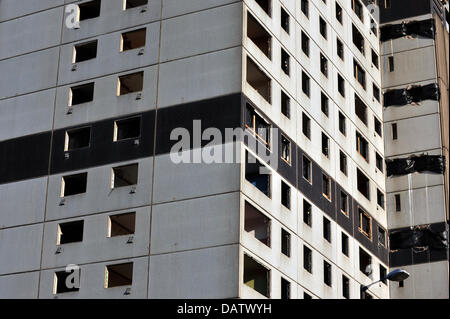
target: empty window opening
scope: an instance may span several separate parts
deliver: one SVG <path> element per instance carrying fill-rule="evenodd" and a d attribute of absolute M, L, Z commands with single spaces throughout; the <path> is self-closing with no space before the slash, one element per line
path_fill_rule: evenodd
<path fill-rule="evenodd" d="M 382 126 L 381 121 L 379 121 L 375 116 L 374 119 L 374 129 L 377 134 L 381 137 L 382 137 Z"/>
<path fill-rule="evenodd" d="M 363 195 L 369 200 L 370 200 L 370 183 L 368 178 L 358 169 L 357 170 L 357 188 L 359 192 Z"/>
<path fill-rule="evenodd" d="M 98 17 L 100 16 L 101 6 L 101 0 L 95 0 L 87 2 L 78 5 L 79 11 L 79 21 L 82 21 Z"/>
<path fill-rule="evenodd" d="M 82 242 L 83 238 L 84 225 L 84 221 L 82 219 L 81 221 L 77 221 L 58 224 L 58 228 L 57 245 L 69 244 L 70 243 Z"/>
<path fill-rule="evenodd" d="M 74 273 L 75 269 L 70 272 L 62 271 L 55 272 L 54 275 L 54 283 L 53 294 L 59 294 L 73 292 L 78 292 L 80 288 L 75 285 L 73 281 L 77 280 L 79 283 L 79 277 L 78 280 L 76 278 L 72 278 L 74 275 L 73 271 Z M 78 270 L 78 277 L 81 273 L 80 269 Z"/>
<path fill-rule="evenodd" d="M 395 70 L 394 63 L 394 58 L 393 56 L 389 56 L 388 61 L 389 67 L 389 71 L 392 72 Z"/>
<path fill-rule="evenodd" d="M 355 96 L 355 113 L 362 122 L 367 126 L 367 112 L 368 108 L 364 102 L 362 100 L 356 93 Z"/>
<path fill-rule="evenodd" d="M 256 261 L 252 258 L 245 254 L 244 255 L 244 284 L 253 289 L 264 296 L 269 298 L 270 294 L 270 270 L 265 267 Z"/>
<path fill-rule="evenodd" d="M 309 202 L 304 199 L 303 202 L 303 222 L 310 227 L 312 226 L 312 206 Z"/>
<path fill-rule="evenodd" d="M 402 280 L 403 281 L 399 281 L 399 288 L 403 288 L 404 286 L 404 281 Z"/>
<path fill-rule="evenodd" d="M 285 74 L 289 76 L 290 72 L 290 57 L 288 53 L 282 48 L 281 49 L 281 68 Z"/>
<path fill-rule="evenodd" d="M 341 250 L 344 255 L 348 257 L 349 255 L 349 238 L 346 234 L 342 232 L 341 235 Z"/>
<path fill-rule="evenodd" d="M 271 16 L 271 0 L 256 0 L 257 3 L 263 10 L 268 16 Z"/>
<path fill-rule="evenodd" d="M 253 206 L 247 202 L 245 202 L 245 223 L 244 225 L 245 231 L 251 235 L 265 245 L 270 247 L 271 243 L 270 242 L 271 220 Z"/>
<path fill-rule="evenodd" d="M 288 95 L 282 91 L 281 92 L 281 113 L 288 118 L 290 118 L 290 99 Z"/>
<path fill-rule="evenodd" d="M 303 246 L 303 266 L 305 270 L 312 274 L 312 250 L 306 246 Z"/>
<path fill-rule="evenodd" d="M 345 97 L 345 81 L 343 77 L 339 74 L 337 75 L 338 79 L 338 91 L 342 97 Z"/>
<path fill-rule="evenodd" d="M 146 28 L 141 29 L 127 32 L 121 34 L 120 48 L 120 52 L 122 52 L 139 48 L 145 47 L 146 41 Z"/>
<path fill-rule="evenodd" d="M 112 168 L 111 188 L 116 188 L 135 185 L 138 183 L 138 164 L 133 164 Z"/>
<path fill-rule="evenodd" d="M 267 102 L 271 103 L 271 80 L 257 65 L 257 64 L 247 57 L 247 82 L 264 98 Z"/>
<path fill-rule="evenodd" d="M 272 38 L 266 30 L 250 13 L 247 13 L 247 36 L 266 56 L 271 59 Z"/>
<path fill-rule="evenodd" d="M 309 139 L 311 139 L 311 119 L 304 113 L 302 113 L 302 131 L 305 136 Z"/>
<path fill-rule="evenodd" d="M 73 51 L 73 58 L 72 63 L 78 63 L 96 58 L 97 54 L 98 40 L 94 40 L 96 41 L 92 41 L 75 45 L 74 44 Z"/>
<path fill-rule="evenodd" d="M 309 57 L 310 51 L 310 40 L 308 36 L 302 31 L 301 34 L 301 48 L 304 54 L 308 57 Z"/>
<path fill-rule="evenodd" d="M 62 177 L 61 197 L 65 197 L 84 193 L 86 192 L 87 184 L 87 173 L 80 173 L 82 174 L 78 174 L 66 176 Z"/>
<path fill-rule="evenodd" d="M 114 126 L 114 136 L 113 140 L 114 142 L 127 139 L 136 138 L 140 137 L 141 127 L 141 118 L 140 117 L 136 117 L 132 118 L 115 121 Z"/>
<path fill-rule="evenodd" d="M 304 156 L 303 157 L 302 174 L 304 179 L 307 180 L 310 184 L 312 181 L 312 163 L 310 159 L 308 157 Z"/>
<path fill-rule="evenodd" d="M 354 60 L 354 76 L 364 89 L 365 91 L 366 87 L 366 74 L 364 70 L 361 65 L 356 62 L 356 60 Z"/>
<path fill-rule="evenodd" d="M 256 112 L 254 108 L 247 103 L 246 108 L 246 127 L 254 134 L 257 139 L 263 143 L 269 148 L 270 146 L 270 133 L 271 125 L 266 121 Z"/>
<path fill-rule="evenodd" d="M 350 297 L 350 283 L 349 278 L 344 275 L 342 275 L 342 295 L 345 299 L 349 299 Z"/>
<path fill-rule="evenodd" d="M 336 10 L 336 17 L 337 21 L 341 24 L 343 24 L 343 10 L 341 6 L 336 2 L 335 4 Z"/>
<path fill-rule="evenodd" d="M 337 54 L 339 58 L 343 61 L 344 59 L 344 46 L 342 42 L 342 41 L 337 38 Z"/>
<path fill-rule="evenodd" d="M 94 82 L 86 84 L 85 84 L 78 86 L 77 86 L 70 88 L 69 97 L 69 106 L 73 106 L 93 101 L 94 95 Z"/>
<path fill-rule="evenodd" d="M 81 128 L 68 131 L 66 131 L 65 138 L 65 146 L 64 150 L 66 151 L 70 151 L 90 146 L 91 127 L 87 127 L 85 128 Z"/>
<path fill-rule="evenodd" d="M 330 153 L 329 146 L 329 140 L 328 136 L 326 136 L 322 131 L 322 154 L 326 156 L 327 157 L 329 157 L 329 151 Z"/>
<path fill-rule="evenodd" d="M 392 126 L 392 138 L 393 140 L 397 140 L 398 138 L 398 132 L 397 123 L 393 123 Z"/>
<path fill-rule="evenodd" d="M 386 233 L 384 229 L 380 227 L 378 227 L 378 242 L 380 246 L 386 247 Z"/>
<path fill-rule="evenodd" d="M 378 70 L 379 66 L 379 57 L 376 52 L 372 49 L 372 63 Z"/>
<path fill-rule="evenodd" d="M 319 29 L 320 33 L 324 39 L 327 39 L 327 24 L 325 20 L 320 16 L 319 17 Z"/>
<path fill-rule="evenodd" d="M 281 229 L 281 251 L 285 256 L 290 257 L 291 253 L 291 234 L 284 229 Z"/>
<path fill-rule="evenodd" d="M 148 0 L 124 0 L 124 10 L 126 10 L 137 7 L 146 5 L 148 4 Z"/>
<path fill-rule="evenodd" d="M 377 152 L 376 153 L 376 165 L 377 169 L 379 169 L 382 173 L 384 169 L 383 160 L 382 156 Z"/>
<path fill-rule="evenodd" d="M 323 217 L 323 238 L 326 240 L 331 243 L 331 224 L 330 220 L 325 217 Z"/>
<path fill-rule="evenodd" d="M 322 91 L 321 94 L 321 109 L 322 113 L 328 117 L 329 115 L 329 99 Z"/>
<path fill-rule="evenodd" d="M 322 179 L 322 192 L 323 196 L 327 198 L 329 200 L 331 200 L 331 179 L 327 176 L 323 174 Z"/>
<path fill-rule="evenodd" d="M 363 10 L 363 6 L 359 0 L 351 0 L 351 5 L 353 10 L 357 16 L 362 22 L 364 21 Z"/>
<path fill-rule="evenodd" d="M 127 235 L 131 235 L 135 234 L 136 212 L 126 213 L 122 214 L 112 215 L 108 217 L 108 237 L 114 237 Z"/>
<path fill-rule="evenodd" d="M 328 262 L 324 261 L 324 282 L 327 286 L 331 287 L 332 285 L 332 266 Z"/>
<path fill-rule="evenodd" d="M 344 215 L 348 216 L 349 214 L 349 209 L 348 196 L 345 192 L 341 191 L 340 194 L 340 210 Z"/>
<path fill-rule="evenodd" d="M 355 25 L 353 25 L 352 28 L 352 35 L 353 43 L 360 52 L 364 55 L 365 55 L 365 43 L 363 35 L 361 34 Z"/>
<path fill-rule="evenodd" d="M 310 78 L 303 70 L 302 73 L 302 90 L 305 95 L 309 97 L 310 97 Z"/>
<path fill-rule="evenodd" d="M 373 96 L 379 103 L 381 99 L 380 89 L 374 84 L 376 83 L 373 83 L 373 84 Z"/>
<path fill-rule="evenodd" d="M 139 72 L 135 73 L 121 76 L 118 78 L 118 82 L 117 95 L 120 96 L 136 92 L 141 92 L 143 89 L 144 72 Z"/>
<path fill-rule="evenodd" d="M 346 119 L 345 115 L 341 112 L 339 110 L 339 130 L 345 137 L 346 133 Z"/>
<path fill-rule="evenodd" d="M 259 190 L 267 196 L 270 197 L 271 191 L 270 185 L 270 181 L 271 177 L 270 170 L 253 156 L 250 153 L 246 152 L 246 159 L 245 176 L 247 181 L 248 181 Z"/>
<path fill-rule="evenodd" d="M 291 190 L 290 186 L 282 181 L 281 182 L 281 202 L 283 206 L 289 209 L 290 209 L 291 205 Z"/>
<path fill-rule="evenodd" d="M 347 157 L 341 150 L 340 152 L 339 159 L 340 170 L 346 177 L 347 175 Z"/>
<path fill-rule="evenodd" d="M 284 8 L 281 8 L 281 26 L 289 35 L 290 23 L 290 17 L 289 15 Z"/>
<path fill-rule="evenodd" d="M 400 194 L 396 194 L 394 195 L 395 201 L 395 210 L 396 212 L 400 212 L 402 208 L 401 207 L 401 198 Z"/>
<path fill-rule="evenodd" d="M 305 292 L 303 292 L 303 299 L 308 300 L 313 299 L 312 296 Z"/>
<path fill-rule="evenodd" d="M 387 269 L 384 266 L 380 265 L 379 271 L 380 281 L 386 285 L 387 285 L 387 281 L 386 277 L 387 273 Z"/>
<path fill-rule="evenodd" d="M 364 210 L 359 207 L 358 209 L 359 217 L 359 226 L 358 228 L 360 232 L 370 239 L 372 239 L 372 219 Z"/>
<path fill-rule="evenodd" d="M 356 132 L 356 150 L 368 163 L 369 161 L 369 144 L 366 139 L 362 137 L 362 135 L 358 132 Z"/>
<path fill-rule="evenodd" d="M 301 10 L 306 17 L 309 17 L 309 0 L 301 0 Z"/>
<path fill-rule="evenodd" d="M 111 265 L 106 266 L 105 281 L 105 288 L 110 288 L 122 286 L 131 286 L 133 277 L 133 262 L 127 263 Z"/>
<path fill-rule="evenodd" d="M 328 61 L 325 56 L 321 53 L 320 54 L 320 69 L 322 74 L 326 77 L 328 77 Z"/>
<path fill-rule="evenodd" d="M 290 299 L 291 295 L 291 285 L 289 281 L 283 278 L 281 278 L 281 299 Z"/>
<path fill-rule="evenodd" d="M 360 271 L 366 275 L 367 276 L 371 278 L 372 272 L 372 260 L 371 256 L 367 253 L 361 248 L 359 248 L 359 259 Z"/>
<path fill-rule="evenodd" d="M 290 140 L 283 135 L 281 135 L 281 156 L 283 160 L 290 164 L 291 160 L 291 144 Z"/>
<path fill-rule="evenodd" d="M 385 203 L 384 197 L 384 193 L 378 189 L 377 190 L 377 202 L 378 206 L 380 206 L 383 210 L 385 206 L 384 201 Z"/>
<path fill-rule="evenodd" d="M 378 37 L 378 27 L 374 19 L 371 18 L 370 21 L 371 30 L 373 34 L 377 37 Z"/>

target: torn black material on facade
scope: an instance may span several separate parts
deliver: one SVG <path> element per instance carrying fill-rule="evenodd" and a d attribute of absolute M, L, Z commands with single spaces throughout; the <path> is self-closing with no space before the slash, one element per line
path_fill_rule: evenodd
<path fill-rule="evenodd" d="M 407 88 L 399 89 L 387 90 L 384 94 L 384 107 L 393 106 L 403 106 L 409 104 L 415 103 L 419 103 L 425 100 L 430 100 L 439 101 L 440 97 L 440 92 L 439 85 L 435 83 L 430 84 L 422 86 L 412 86 Z"/>
<path fill-rule="evenodd" d="M 418 156 L 414 155 L 408 158 L 399 158 L 391 160 L 386 160 L 387 172 L 387 176 L 400 176 L 416 172 L 421 173 L 425 172 L 429 173 L 442 174 L 445 172 L 445 156 L 435 155 L 424 155 Z"/>
<path fill-rule="evenodd" d="M 434 39 L 435 37 L 435 23 L 434 19 L 428 19 L 428 20 L 405 22 L 398 24 L 391 24 L 384 26 L 379 29 L 381 34 L 380 39 L 382 42 L 407 36 L 417 36 Z"/>

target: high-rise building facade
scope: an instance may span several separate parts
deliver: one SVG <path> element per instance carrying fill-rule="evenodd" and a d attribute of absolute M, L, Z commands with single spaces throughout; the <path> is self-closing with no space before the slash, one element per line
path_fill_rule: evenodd
<path fill-rule="evenodd" d="M 387 177 L 394 164 L 384 160 L 426 151 L 434 155 L 445 155 L 445 103 L 430 103 L 429 110 L 416 116 L 431 116 L 436 126 L 429 135 L 408 131 L 410 110 L 384 106 L 383 91 L 413 83 L 448 82 L 440 72 L 426 78 L 410 76 L 405 84 L 386 71 L 386 59 L 403 51 L 406 42 L 383 41 L 374 6 L 359 0 L 131 0 L 47 1 L 1 0 L 0 13 L 0 298 L 362 298 L 419 297 L 398 290 L 397 284 L 382 280 L 362 294 L 361 287 L 384 278 L 392 268 L 406 268 L 412 276 L 403 283 L 406 290 L 422 276 L 421 262 L 391 262 L 399 256 L 389 250 L 389 235 L 412 225 L 439 224 L 441 235 L 447 230 L 444 194 L 449 192 L 441 173 L 428 176 L 430 184 L 417 184 L 431 198 L 438 198 L 442 205 L 429 202 L 431 219 L 407 224 L 406 217 L 392 217 L 392 198 L 399 193 L 415 192 L 395 185 L 395 181 L 405 177 Z M 405 142 L 405 150 L 389 141 L 391 121 L 398 121 L 398 140 L 420 134 L 415 139 L 432 144 L 413 150 L 414 141 Z M 439 253 L 435 281 L 448 281 L 448 246 Z M 430 45 L 424 40 L 414 40 L 414 48 Z M 381 23 L 404 19 L 381 19 Z M 446 297 L 443 287 L 437 297 Z M 435 130 L 442 118 L 442 130 Z"/>

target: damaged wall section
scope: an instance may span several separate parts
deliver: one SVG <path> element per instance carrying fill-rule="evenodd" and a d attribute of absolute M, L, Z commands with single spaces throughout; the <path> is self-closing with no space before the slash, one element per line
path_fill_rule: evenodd
<path fill-rule="evenodd" d="M 400 176 L 405 175 L 416 172 L 421 173 L 428 173 L 443 174 L 445 171 L 445 156 L 435 155 L 422 155 L 418 156 L 414 155 L 407 158 L 399 158 L 390 160 L 386 160 L 387 176 Z"/>
<path fill-rule="evenodd" d="M 383 42 L 393 39 L 401 38 L 406 36 L 417 37 L 421 37 L 435 39 L 435 19 L 429 19 L 427 20 L 417 21 L 403 22 L 399 24 L 392 24 L 386 25 L 380 28 L 380 34 L 381 32 L 380 40 Z"/>
<path fill-rule="evenodd" d="M 395 106 L 402 106 L 414 103 L 417 104 L 425 100 L 430 100 L 439 101 L 440 97 L 440 89 L 438 84 L 434 83 L 422 86 L 416 85 L 407 87 L 407 88 L 387 90 L 384 94 L 384 107 Z"/>

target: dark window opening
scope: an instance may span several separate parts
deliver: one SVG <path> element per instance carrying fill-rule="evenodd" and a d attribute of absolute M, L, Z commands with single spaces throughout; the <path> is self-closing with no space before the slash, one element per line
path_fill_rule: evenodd
<path fill-rule="evenodd" d="M 115 121 L 114 130 L 114 141 L 118 141 L 127 139 L 136 138 L 140 137 L 141 127 L 141 118 L 139 117 L 136 117 L 132 118 Z"/>
<path fill-rule="evenodd" d="M 303 294 L 303 299 L 308 300 L 312 299 L 312 296 L 305 292 Z"/>
<path fill-rule="evenodd" d="M 245 254 L 244 255 L 244 284 L 266 297 L 270 297 L 270 270 L 265 267 L 256 261 L 252 258 Z"/>
<path fill-rule="evenodd" d="M 355 113 L 362 122 L 367 126 L 367 112 L 368 108 L 367 106 L 357 94 L 355 94 Z"/>
<path fill-rule="evenodd" d="M 349 255 L 349 238 L 345 233 L 341 233 L 341 250 L 344 255 L 348 257 Z"/>
<path fill-rule="evenodd" d="M 327 24 L 325 20 L 321 17 L 319 15 L 319 29 L 320 33 L 324 39 L 327 39 Z"/>
<path fill-rule="evenodd" d="M 345 81 L 343 77 L 339 74 L 337 75 L 338 77 L 338 91 L 342 97 L 345 97 Z"/>
<path fill-rule="evenodd" d="M 250 234 L 256 239 L 270 248 L 271 243 L 270 242 L 271 220 L 253 206 L 247 202 L 245 202 L 245 222 L 244 227 L 246 232 Z"/>
<path fill-rule="evenodd" d="M 329 139 L 322 131 L 322 154 L 326 156 L 327 157 L 329 157 Z"/>
<path fill-rule="evenodd" d="M 271 15 L 271 0 L 256 0 L 257 3 L 270 18 Z"/>
<path fill-rule="evenodd" d="M 372 260 L 371 256 L 367 253 L 361 248 L 359 248 L 359 259 L 360 271 L 367 276 L 371 278 L 372 272 Z"/>
<path fill-rule="evenodd" d="M 312 274 L 312 250 L 305 246 L 303 246 L 303 266 L 305 270 Z"/>
<path fill-rule="evenodd" d="M 309 17 L 309 0 L 301 0 L 301 10 L 306 17 Z"/>
<path fill-rule="evenodd" d="M 65 197 L 84 193 L 86 192 L 87 184 L 87 173 L 80 173 L 82 174 L 77 174 L 68 176 L 64 176 L 62 179 L 62 188 L 61 197 Z"/>
<path fill-rule="evenodd" d="M 362 135 L 358 132 L 356 132 L 356 150 L 368 163 L 369 161 L 369 144 L 366 139 L 362 137 Z"/>
<path fill-rule="evenodd" d="M 379 68 L 379 57 L 376 52 L 372 49 L 372 63 L 378 70 Z"/>
<path fill-rule="evenodd" d="M 378 37 L 378 33 L 377 29 L 378 31 L 377 25 L 374 19 L 371 18 L 370 20 L 371 32 L 377 37 Z"/>
<path fill-rule="evenodd" d="M 321 109 L 322 113 L 326 115 L 328 118 L 329 114 L 329 99 L 322 91 L 321 93 Z"/>
<path fill-rule="evenodd" d="M 357 170 L 357 188 L 359 192 L 363 195 L 369 200 L 370 200 L 370 183 L 368 178 L 358 169 Z"/>
<path fill-rule="evenodd" d="M 247 36 L 266 56 L 271 59 L 272 38 L 266 30 L 250 13 L 247 13 Z"/>
<path fill-rule="evenodd" d="M 127 165 L 113 168 L 112 171 L 113 176 L 112 177 L 112 183 L 111 188 L 116 188 L 135 185 L 138 183 L 138 164 L 130 164 L 132 165 Z"/>
<path fill-rule="evenodd" d="M 303 156 L 303 167 L 302 165 L 303 170 L 302 174 L 304 179 L 311 183 L 312 181 L 312 163 L 310 159 L 305 156 Z"/>
<path fill-rule="evenodd" d="M 338 57 L 342 60 L 344 60 L 344 46 L 342 42 L 343 41 L 340 41 L 337 37 L 337 53 Z"/>
<path fill-rule="evenodd" d="M 271 80 L 257 65 L 254 61 L 247 57 L 247 82 L 264 98 L 267 102 L 271 103 Z"/>
<path fill-rule="evenodd" d="M 302 131 L 305 136 L 309 139 L 311 139 L 311 119 L 304 113 L 302 113 Z"/>
<path fill-rule="evenodd" d="M 351 2 L 352 8 L 355 13 L 359 19 L 363 22 L 364 22 L 363 10 L 363 6 L 359 0 L 352 0 Z"/>
<path fill-rule="evenodd" d="M 75 270 L 70 271 L 72 272 L 60 271 L 54 273 L 55 281 L 54 294 L 59 294 L 73 292 L 77 292 L 79 291 L 79 287 L 75 287 L 75 284 L 74 286 L 72 282 L 70 285 L 72 287 L 68 287 L 67 282 L 66 282 L 69 276 L 73 276 L 73 273 Z M 78 275 L 80 275 L 81 271 L 78 271 Z"/>
<path fill-rule="evenodd" d="M 281 232 L 281 251 L 285 256 L 290 257 L 291 253 L 291 234 L 284 229 L 282 229 Z"/>
<path fill-rule="evenodd" d="M 92 41 L 75 45 L 74 50 L 73 63 L 78 63 L 92 59 L 96 58 L 97 54 L 98 40 L 94 40 L 96 41 Z"/>
<path fill-rule="evenodd" d="M 349 299 L 350 297 L 350 283 L 349 278 L 344 275 L 342 275 L 342 295 L 345 299 Z"/>
<path fill-rule="evenodd" d="M 386 247 L 386 233 L 384 229 L 380 227 L 378 227 L 378 242 L 381 246 Z"/>
<path fill-rule="evenodd" d="M 288 118 L 290 118 L 290 99 L 288 95 L 282 91 L 281 92 L 281 113 L 287 117 Z"/>
<path fill-rule="evenodd" d="M 361 34 L 355 25 L 353 25 L 352 28 L 352 35 L 353 43 L 360 52 L 364 55 L 365 55 L 365 44 L 363 35 Z"/>
<path fill-rule="evenodd" d="M 289 35 L 290 21 L 290 17 L 289 15 L 284 8 L 281 8 L 281 26 Z"/>
<path fill-rule="evenodd" d="M 291 205 L 291 190 L 290 186 L 282 181 L 281 182 L 281 202 L 283 206 L 289 209 L 290 209 Z"/>
<path fill-rule="evenodd" d="M 380 270 L 379 268 L 380 276 L 380 281 L 386 285 L 387 285 L 387 281 L 386 277 L 387 273 L 387 269 L 384 266 L 380 265 Z"/>
<path fill-rule="evenodd" d="M 389 56 L 388 61 L 389 67 L 389 71 L 392 72 L 395 70 L 394 65 L 394 58 L 393 56 Z"/>
<path fill-rule="evenodd" d="M 361 85 L 364 89 L 365 91 L 366 87 L 366 74 L 363 68 L 354 60 L 354 76 L 355 78 Z"/>
<path fill-rule="evenodd" d="M 348 195 L 342 191 L 340 193 L 340 208 L 341 212 L 347 216 L 349 215 L 349 212 Z"/>
<path fill-rule="evenodd" d="M 58 236 L 57 245 L 69 244 L 70 243 L 83 242 L 84 222 L 85 221 L 81 220 L 80 221 L 76 221 L 72 222 L 62 223 L 58 225 Z"/>
<path fill-rule="evenodd" d="M 312 226 L 312 205 L 308 202 L 305 200 L 303 200 L 303 222 L 310 227 Z"/>
<path fill-rule="evenodd" d="M 94 82 L 86 84 L 85 84 L 78 86 L 72 87 L 70 90 L 70 101 L 69 106 L 73 106 L 93 101 L 94 95 Z"/>
<path fill-rule="evenodd" d="M 332 285 L 332 266 L 328 262 L 324 261 L 324 282 L 327 286 L 331 287 Z"/>
<path fill-rule="evenodd" d="M 111 265 L 106 266 L 105 288 L 110 288 L 124 286 L 132 286 L 133 270 L 133 262 L 127 263 Z"/>
<path fill-rule="evenodd" d="M 397 140 L 398 138 L 398 134 L 397 123 L 393 123 L 392 126 L 392 138 L 393 140 Z"/>
<path fill-rule="evenodd" d="M 303 70 L 302 73 L 302 90 L 304 94 L 308 97 L 310 97 L 310 78 Z"/>
<path fill-rule="evenodd" d="M 385 207 L 384 201 L 385 203 L 384 197 L 384 193 L 378 189 L 377 190 L 377 202 L 378 206 L 379 206 L 384 209 Z"/>
<path fill-rule="evenodd" d="M 291 295 L 290 291 L 291 289 L 291 285 L 289 281 L 283 278 L 281 278 L 281 299 L 290 299 L 290 295 Z"/>
<path fill-rule="evenodd" d="M 362 233 L 371 240 L 372 238 L 372 219 L 365 211 L 360 208 L 358 208 L 359 218 L 359 224 L 358 228 L 361 233 Z"/>
<path fill-rule="evenodd" d="M 136 30 L 128 32 L 122 33 L 121 36 L 121 46 L 120 50 L 121 52 L 135 49 L 145 47 L 146 41 L 146 29 L 144 28 L 142 29 Z"/>
<path fill-rule="evenodd" d="M 136 92 L 140 92 L 143 90 L 144 72 L 138 72 L 136 73 L 120 76 L 118 82 L 118 96 L 120 96 Z"/>
<path fill-rule="evenodd" d="M 395 210 L 396 212 L 400 212 L 401 210 L 401 198 L 400 194 L 395 194 L 394 199 L 395 197 Z"/>
<path fill-rule="evenodd" d="M 271 175 L 269 170 L 260 162 L 252 155 L 246 151 L 246 159 L 245 176 L 247 181 L 249 182 L 268 197 L 270 197 L 271 190 L 270 189 L 270 177 Z"/>
<path fill-rule="evenodd" d="M 404 281 L 402 280 L 403 281 L 399 281 L 399 288 L 403 288 L 404 286 Z"/>
<path fill-rule="evenodd" d="M 270 129 L 271 127 L 269 123 L 265 121 L 262 117 L 257 114 L 254 108 L 247 104 L 246 109 L 246 127 L 250 130 L 255 134 L 256 138 L 266 145 L 268 147 L 270 147 Z"/>
<path fill-rule="evenodd" d="M 326 77 L 328 77 L 328 61 L 322 53 L 320 55 L 320 69 L 322 74 Z"/>
<path fill-rule="evenodd" d="M 325 217 L 323 217 L 323 238 L 326 240 L 331 243 L 331 224 L 330 220 L 329 220 Z"/>
<path fill-rule="evenodd" d="M 91 127 L 86 127 L 85 128 L 81 128 L 68 131 L 66 131 L 65 151 L 70 151 L 90 146 Z"/>
<path fill-rule="evenodd" d="M 346 177 L 347 175 L 347 157 L 341 150 L 340 152 L 340 157 L 339 155 L 340 161 L 339 159 L 340 170 Z"/>
<path fill-rule="evenodd" d="M 380 102 L 381 98 L 380 90 L 375 84 L 374 82 L 373 87 L 373 95 L 375 99 L 379 102 Z"/>
<path fill-rule="evenodd" d="M 336 17 L 337 21 L 341 24 L 343 24 L 343 10 L 341 6 L 336 2 L 335 5 L 336 3 Z"/>
<path fill-rule="evenodd" d="M 289 76 L 290 74 L 290 57 L 288 53 L 282 48 L 281 49 L 281 68 L 285 74 Z"/>
<path fill-rule="evenodd" d="M 79 21 L 82 21 L 98 17 L 100 16 L 101 6 L 101 0 L 95 0 L 87 2 L 78 5 L 79 9 Z"/>
<path fill-rule="evenodd" d="M 341 112 L 339 110 L 339 130 L 345 137 L 346 135 L 346 119 L 345 115 Z"/>
<path fill-rule="evenodd" d="M 126 0 L 125 8 L 126 10 L 129 9 L 141 6 L 146 5 L 148 4 L 148 0 Z"/>
<path fill-rule="evenodd" d="M 108 237 L 114 237 L 128 235 L 133 235 L 135 232 L 136 217 L 136 213 L 126 213 L 122 214 L 112 215 L 108 217 Z"/>
<path fill-rule="evenodd" d="M 377 151 L 376 154 L 376 166 L 378 170 L 379 168 L 380 172 L 383 172 L 384 168 L 383 162 L 383 158 L 381 156 Z"/>
<path fill-rule="evenodd" d="M 309 57 L 310 51 L 310 40 L 308 36 L 302 31 L 301 36 L 301 48 L 304 54 Z"/>

